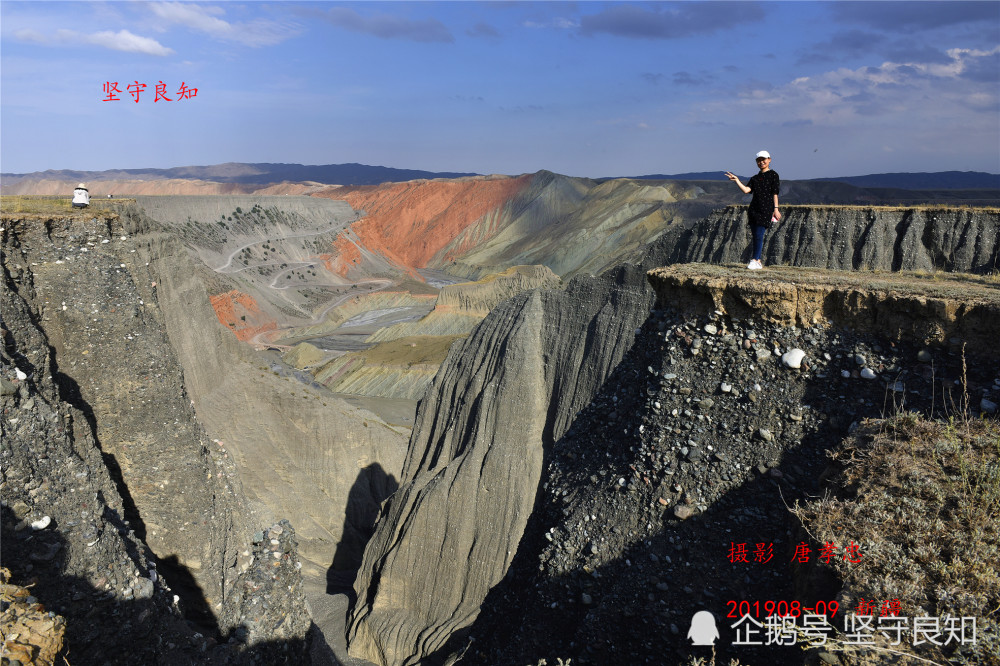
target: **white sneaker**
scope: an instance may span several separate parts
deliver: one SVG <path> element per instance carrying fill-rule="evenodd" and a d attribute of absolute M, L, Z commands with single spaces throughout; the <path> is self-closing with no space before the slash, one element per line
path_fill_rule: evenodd
<path fill-rule="evenodd" d="M 756 260 L 752 260 L 747 264 L 747 269 L 753 270 L 757 268 L 756 264 Z"/>
<path fill-rule="evenodd" d="M 748 266 L 749 270 L 759 270 L 763 268 L 762 263 L 758 260 L 752 260 Z"/>

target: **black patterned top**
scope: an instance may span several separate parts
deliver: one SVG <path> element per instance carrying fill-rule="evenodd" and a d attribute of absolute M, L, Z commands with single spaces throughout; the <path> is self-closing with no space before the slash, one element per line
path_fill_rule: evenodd
<path fill-rule="evenodd" d="M 748 220 L 751 225 L 758 226 L 770 227 L 774 208 L 774 195 L 780 194 L 780 179 L 778 173 L 772 170 L 754 175 L 748 182 L 748 186 L 751 190 L 753 196 L 748 209 Z"/>

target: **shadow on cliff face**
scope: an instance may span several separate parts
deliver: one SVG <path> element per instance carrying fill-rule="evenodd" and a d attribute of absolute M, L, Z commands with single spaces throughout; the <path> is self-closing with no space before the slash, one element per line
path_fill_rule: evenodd
<path fill-rule="evenodd" d="M 44 610 L 65 617 L 66 623 L 62 654 L 74 665 L 98 664 L 122 666 L 153 665 L 172 666 L 266 664 L 308 665 L 309 639 L 262 642 L 248 645 L 242 639 L 249 633 L 246 626 L 237 627 L 223 644 L 218 637 L 207 635 L 183 616 L 172 596 L 174 591 L 157 580 L 155 570 L 142 565 L 141 559 L 132 561 L 144 575 L 133 581 L 119 561 L 91 562 L 95 582 L 67 571 L 68 549 L 73 548 L 60 531 L 73 528 L 52 522 L 46 529 L 36 531 L 26 526 L 7 505 L 0 509 L 0 534 L 3 544 L 3 563 L 12 573 L 11 583 L 27 587 Z M 117 530 L 121 523 L 112 519 L 109 509 L 103 514 Z M 136 589 L 132 599 L 123 598 L 122 589 Z"/>
<path fill-rule="evenodd" d="M 797 602 L 804 608 L 839 599 L 840 583 L 818 560 L 819 547 L 786 509 L 798 500 L 821 492 L 826 451 L 841 441 L 852 423 L 904 407 L 927 412 L 933 409 L 934 382 L 952 384 L 961 374 L 961 355 L 949 347 L 936 349 L 937 378 L 913 369 L 918 348 L 838 329 L 800 331 L 800 344 L 816 362 L 811 373 L 788 370 L 772 357 L 750 363 L 741 347 L 703 346 L 700 355 L 690 355 L 691 339 L 662 337 L 689 322 L 695 338 L 706 322 L 693 317 L 657 316 L 655 311 L 633 348 L 567 433 L 552 446 L 536 505 L 506 578 L 489 593 L 477 621 L 424 663 L 442 663 L 464 649 L 460 664 L 536 663 L 540 660 L 572 659 L 573 664 L 681 664 L 691 657 L 711 658 L 709 647 L 693 647 L 686 637 L 695 611 L 710 610 L 721 633 L 713 655 L 725 663 L 733 657 L 745 664 L 802 664 L 813 658 L 783 634 L 777 644 L 764 644 L 767 629 L 755 627 L 758 646 L 735 646 L 741 600 L 761 609 L 756 621 L 765 624 L 765 602 Z M 905 381 L 906 392 L 893 392 L 884 382 L 840 377 L 841 369 L 857 371 L 857 352 L 882 363 L 887 381 Z M 724 321 L 739 337 L 750 329 L 761 339 L 787 346 L 789 330 L 758 323 Z M 730 548 L 741 543 L 748 548 L 747 562 L 730 562 Z M 798 546 L 804 543 L 811 548 L 810 564 L 792 563 Z M 852 608 L 840 607 L 831 624 L 839 629 Z M 991 380 L 985 362 L 983 372 L 968 379 L 973 385 Z M 767 547 L 767 561 L 755 561 L 756 543 Z M 851 540 L 850 525 L 845 527 L 837 558 Z M 723 381 L 733 386 L 739 396 L 719 390 Z M 823 353 L 832 354 L 829 363 L 819 368 Z M 691 517 L 679 519 L 676 510 L 690 511 Z"/>
<path fill-rule="evenodd" d="M 87 425 L 116 489 L 122 500 L 124 516 L 120 516 L 112 509 L 106 508 L 104 518 L 122 534 L 132 531 L 140 541 L 146 542 L 146 528 L 126 482 L 120 465 L 113 454 L 105 451 L 98 436 L 97 421 L 93 409 L 82 396 L 79 386 L 75 379 L 59 370 L 56 350 L 50 346 L 52 377 L 58 389 L 60 399 L 78 410 L 84 415 Z M 188 568 L 181 564 L 175 555 L 161 559 L 162 573 L 174 591 L 181 599 L 189 620 L 210 636 L 219 637 L 220 631 L 217 621 L 207 602 L 203 591 Z M 132 559 L 138 562 L 138 553 L 131 552 Z M 101 503 L 105 503 L 104 498 L 100 496 Z"/>
<path fill-rule="evenodd" d="M 364 549 L 374 532 L 382 502 L 398 489 L 398 482 L 392 474 L 387 474 L 379 463 L 373 463 L 360 471 L 349 492 L 344 512 L 345 517 L 341 541 L 337 545 L 332 562 L 327 572 L 327 594 L 346 594 L 353 605 L 356 595 L 353 587 L 354 581 L 361 563 Z"/>

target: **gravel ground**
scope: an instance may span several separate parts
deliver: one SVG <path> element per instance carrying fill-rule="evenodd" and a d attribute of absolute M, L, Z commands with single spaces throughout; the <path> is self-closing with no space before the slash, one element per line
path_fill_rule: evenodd
<path fill-rule="evenodd" d="M 816 650 L 806 654 L 799 646 L 735 646 L 731 602 L 799 601 L 804 607 L 838 598 L 837 580 L 803 586 L 791 560 L 796 546 L 803 541 L 816 548 L 785 507 L 820 492 L 827 451 L 863 418 L 885 415 L 899 408 L 930 411 L 933 396 L 941 407 L 943 390 L 960 395 L 961 357 L 959 339 L 944 347 L 924 350 L 842 330 L 817 328 L 782 328 L 755 321 L 733 321 L 717 313 L 698 319 L 659 309 L 646 322 L 633 349 L 592 404 L 580 413 L 570 431 L 552 447 L 534 514 L 506 580 L 491 593 L 471 633 L 462 664 L 527 664 L 568 658 L 575 664 L 680 664 L 692 657 L 712 657 L 709 647 L 692 647 L 686 637 L 695 611 L 709 610 L 714 616 L 721 635 L 715 650 L 721 664 L 738 657 L 742 664 L 802 664 L 820 659 Z M 974 405 L 994 387 L 996 364 L 969 359 L 968 389 Z M 780 357 L 794 347 L 806 352 L 800 369 L 787 368 Z M 749 563 L 729 561 L 730 547 L 746 543 Z M 754 561 L 757 543 L 770 547 L 770 561 Z M 842 547 L 851 541 L 850 526 L 845 526 Z"/>

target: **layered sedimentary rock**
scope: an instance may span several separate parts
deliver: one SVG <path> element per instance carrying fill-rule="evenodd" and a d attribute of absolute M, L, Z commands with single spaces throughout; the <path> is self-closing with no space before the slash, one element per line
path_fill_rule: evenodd
<path fill-rule="evenodd" d="M 184 390 L 183 371 L 167 340 L 159 307 L 156 279 L 132 251 L 134 239 L 116 214 L 93 217 L 81 215 L 70 219 L 7 220 L 5 264 L 15 277 L 7 286 L 35 309 L 48 346 L 62 373 L 66 400 L 77 401 L 92 423 L 94 438 L 132 488 L 130 500 L 144 523 L 147 543 L 160 559 L 176 558 L 178 564 L 190 570 L 213 604 L 221 601 L 220 577 L 211 564 L 223 559 L 213 522 L 225 516 L 213 482 L 204 480 L 210 469 L 203 450 L 207 442 Z"/>
<path fill-rule="evenodd" d="M 819 267 L 838 270 L 940 270 L 980 273 L 1000 268 L 1000 209 L 918 207 L 911 208 L 834 206 L 783 206 L 784 218 L 770 229 L 765 238 L 764 263 Z M 682 234 L 667 256 L 671 262 L 703 262 L 722 263 L 745 262 L 749 256 L 750 235 L 744 207 L 730 206 L 715 213 Z"/>
<path fill-rule="evenodd" d="M 3 409 L 4 561 L 22 581 L 31 576 L 44 603 L 67 618 L 67 646 L 83 663 L 159 663 L 169 641 L 174 663 L 233 663 L 242 659 L 304 659 L 308 629 L 297 554 L 290 525 L 278 559 L 252 545 L 254 532 L 266 526 L 253 515 L 226 449 L 212 443 L 198 422 L 184 385 L 183 370 L 165 332 L 158 282 L 136 250 L 136 233 L 114 213 L 79 212 L 62 217 L 3 216 L 2 359 L 0 401 Z"/>
<path fill-rule="evenodd" d="M 834 272 L 796 267 L 776 267 L 764 272 L 744 273 L 723 266 L 702 264 L 684 264 L 655 269 L 649 273 L 649 280 L 657 294 L 658 304 L 700 312 L 719 310 L 729 316 L 741 319 L 754 317 L 786 326 L 840 325 L 859 331 L 879 332 L 889 340 L 905 340 L 924 345 L 942 345 L 952 338 L 960 339 L 968 345 L 970 353 L 986 354 L 995 343 L 997 325 L 1000 321 L 1000 289 L 988 278 L 949 275 L 936 279 L 917 273 Z"/>
<path fill-rule="evenodd" d="M 448 352 L 449 346 L 461 336 L 450 335 L 426 336 L 419 335 L 390 340 L 363 351 L 346 354 L 327 363 L 315 371 L 316 380 L 336 392 L 357 395 L 379 396 L 385 398 L 416 400 L 422 396 Z"/>
<path fill-rule="evenodd" d="M 533 291 L 501 304 L 448 356 L 420 407 L 399 491 L 386 503 L 357 580 L 358 603 L 350 620 L 350 652 L 381 664 L 413 664 L 432 655 L 439 657 L 455 648 L 490 587 L 505 574 L 533 506 L 540 464 L 548 444 L 563 433 L 631 345 L 633 328 L 645 320 L 654 298 L 643 272 L 658 265 L 691 260 L 738 261 L 748 241 L 743 209 L 733 207 L 685 231 L 677 227 L 655 243 L 639 266 L 618 268 L 601 278 L 575 278 L 565 292 Z M 949 269 L 981 270 L 996 259 L 997 216 L 991 211 L 871 208 L 787 209 L 785 220 L 770 233 L 770 263 L 781 260 L 814 266 L 853 269 L 931 268 L 943 256 Z M 815 319 L 817 302 L 862 316 L 871 303 L 856 294 L 823 297 L 803 287 L 791 290 L 770 283 L 766 272 L 753 276 L 762 294 L 771 294 L 776 308 L 794 295 L 792 309 L 781 317 Z M 911 296 L 892 309 L 899 318 L 910 308 L 912 322 L 943 307 L 935 300 Z M 980 322 L 983 331 L 992 330 L 973 309 L 962 320 L 968 323 Z M 715 310 L 717 303 L 703 294 L 696 307 Z M 736 289 L 724 305 L 739 311 Z M 699 292 L 695 281 L 685 295 L 672 296 L 680 301 Z M 885 320 L 886 325 L 902 326 L 902 319 Z"/>
<path fill-rule="evenodd" d="M 737 200 L 738 192 L 719 183 L 692 183 L 619 179 L 603 182 L 543 172 L 515 177 L 483 177 L 448 181 L 438 180 L 388 184 L 372 188 L 346 188 L 316 195 L 345 200 L 365 215 L 337 238 L 333 261 L 346 276 L 365 273 L 366 255 L 383 258 L 399 267 L 411 269 L 433 268 L 474 280 L 516 265 L 543 264 L 562 277 L 608 269 L 660 235 L 670 223 L 700 219 L 714 207 Z"/>
<path fill-rule="evenodd" d="M 315 371 L 316 380 L 336 392 L 399 399 L 417 400 L 423 395 L 452 343 L 467 334 L 499 303 L 530 288 L 559 286 L 559 278 L 543 266 L 518 266 L 475 282 L 446 285 L 439 293 L 433 310 L 417 321 L 405 322 L 381 328 L 367 338 L 366 342 L 377 343 L 372 348 L 343 355 L 328 362 Z M 369 297 L 366 303 L 375 302 L 379 297 Z M 342 316 L 339 312 L 333 315 L 338 318 Z"/>
<path fill-rule="evenodd" d="M 254 501 L 263 522 L 270 523 L 287 516 L 294 517 L 305 574 L 323 576 L 332 561 L 338 543 L 351 488 L 364 469 L 375 463 L 395 477 L 402 465 L 405 441 L 403 430 L 389 426 L 373 414 L 316 391 L 294 379 L 275 375 L 244 345 L 220 327 L 200 273 L 179 241 L 133 207 L 123 211 L 123 222 L 134 242 L 136 260 L 148 265 L 151 283 L 155 283 L 166 333 L 183 369 L 185 388 L 205 430 L 234 456 L 245 493 Z M 368 497 L 363 500 L 377 506 L 383 497 Z"/>
<path fill-rule="evenodd" d="M 455 345 L 421 404 L 403 472 L 404 483 L 386 504 L 358 575 L 359 601 L 351 617 L 350 653 L 381 664 L 412 664 L 444 648 L 450 636 L 471 624 L 486 593 L 506 572 L 533 506 L 546 445 L 565 431 L 577 411 L 586 404 L 629 347 L 637 326 L 645 317 L 652 299 L 641 273 L 632 268 L 601 278 L 576 278 L 564 292 L 537 289 L 514 298 L 497 307 L 464 342 Z"/>
<path fill-rule="evenodd" d="M 539 287 L 554 288 L 561 282 L 557 276 L 544 266 L 514 266 L 501 273 L 491 275 L 477 281 L 459 283 L 443 287 L 437 297 L 433 310 L 418 321 L 401 323 L 381 329 L 367 339 L 371 342 L 379 342 L 417 335 L 462 335 L 467 333 L 498 304 L 526 290 Z"/>
<path fill-rule="evenodd" d="M 955 414 L 964 399 L 973 414 L 987 412 L 1000 394 L 997 347 L 984 333 L 1000 328 L 1000 289 L 988 278 L 943 274 L 847 272 L 787 267 L 751 272 L 740 266 L 682 264 L 656 269 L 649 275 L 659 298 L 635 343 L 606 385 L 553 448 L 536 506 L 509 574 L 490 594 L 466 644 L 462 664 L 536 664 L 541 659 L 588 664 L 690 664 L 705 648 L 692 647 L 683 630 L 698 610 L 725 617 L 734 599 L 836 599 L 849 608 L 871 590 L 872 576 L 840 586 L 820 559 L 804 567 L 791 556 L 796 543 L 815 547 L 848 538 L 856 515 L 832 509 L 824 483 L 829 451 L 862 422 L 901 410 L 901 422 L 920 424 L 919 413 Z M 926 493 L 931 509 L 914 502 L 893 502 L 891 520 L 872 508 L 872 526 L 892 522 L 896 533 L 856 539 L 868 565 L 851 557 L 840 562 L 855 573 L 900 552 L 925 541 L 903 526 L 935 522 L 941 497 Z M 928 488 L 902 478 L 913 472 L 954 474 L 955 468 L 938 460 L 954 443 L 954 424 L 934 449 L 917 455 L 898 427 L 886 429 L 885 436 L 901 446 L 903 463 L 870 489 L 869 498 L 883 503 L 902 487 Z M 730 624 L 719 622 L 716 662 L 800 666 L 814 662 L 798 646 L 740 645 Z M 921 616 L 955 615 L 956 599 L 1000 604 L 998 591 L 978 593 L 981 577 L 971 573 L 952 586 L 954 597 L 915 593 L 911 602 Z M 842 533 L 806 534 L 788 507 L 822 496 L 824 517 Z M 981 642 L 935 661 L 989 660 L 996 649 L 992 619 L 982 613 Z M 976 445 L 961 447 L 970 477 L 991 473 L 999 459 L 995 433 L 978 441 L 989 461 L 975 461 Z M 730 562 L 725 550 L 743 541 L 775 547 L 765 566 Z M 955 559 L 974 560 L 989 532 L 974 521 L 959 528 L 969 546 L 946 549 Z M 927 580 L 940 561 L 933 557 L 900 570 L 910 580 Z M 836 654 L 844 665 L 884 663 L 884 652 Z M 883 461 L 887 446 L 853 450 L 851 458 Z M 799 363 L 787 363 L 792 348 L 802 355 Z M 962 495 L 960 490 L 945 487 L 945 496 Z M 855 483 L 844 495 L 857 496 Z M 927 424 L 910 426 L 924 433 Z"/>

